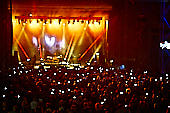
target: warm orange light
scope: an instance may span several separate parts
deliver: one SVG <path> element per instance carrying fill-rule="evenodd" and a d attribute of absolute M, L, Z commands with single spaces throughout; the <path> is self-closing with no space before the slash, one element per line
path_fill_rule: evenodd
<path fill-rule="evenodd" d="M 16 19 L 12 19 L 13 27 L 15 27 L 18 23 Z"/>
<path fill-rule="evenodd" d="M 89 61 L 91 64 L 91 62 L 93 59 L 95 55 L 100 49 L 102 45 L 102 43 L 100 44 L 99 45 L 93 54 L 93 55 Z"/>
<path fill-rule="evenodd" d="M 98 19 L 97 21 L 85 19 L 70 19 L 70 23 L 68 25 L 68 19 L 70 18 L 64 19 L 60 19 L 60 25 L 59 23 L 59 19 L 52 19 L 54 18 L 49 19 L 45 18 L 41 19 L 30 18 L 22 19 L 15 19 L 15 18 L 12 20 L 13 24 L 14 35 L 21 44 L 23 43 L 22 41 L 25 41 L 25 38 L 28 43 L 28 45 L 23 45 L 24 49 L 26 46 L 30 48 L 34 48 L 31 40 L 30 42 L 29 39 L 32 39 L 33 36 L 37 37 L 39 39 L 39 43 L 37 47 L 36 45 L 36 50 L 38 46 L 39 47 L 38 50 L 40 53 L 40 57 L 43 57 L 43 49 L 46 45 L 45 46 L 43 42 L 41 45 L 41 43 L 45 35 L 49 35 L 49 37 L 50 37 L 54 36 L 56 39 L 56 43 L 62 45 L 62 52 L 63 56 L 67 48 L 66 56 L 64 57 L 68 58 L 68 62 L 73 55 L 77 56 L 81 54 L 79 53 L 85 50 L 82 50 L 81 45 L 85 42 L 83 42 L 85 38 L 88 38 L 89 42 L 93 44 L 88 49 L 86 52 L 93 46 L 96 51 L 100 49 L 102 45 L 99 45 L 98 49 L 97 50 L 97 45 L 95 42 L 100 38 L 94 39 L 94 38 L 99 36 L 101 32 L 105 29 L 105 26 L 103 26 L 104 20 L 100 20 L 103 21 L 99 24 Z M 14 40 L 13 44 L 13 48 L 18 49 L 15 47 L 20 47 L 18 43 Z M 27 56 L 31 56 L 36 53 L 34 51 L 31 53 L 30 53 L 31 49 L 29 49 L 28 53 L 30 54 Z M 74 39 L 71 40 L 71 39 L 74 33 L 75 34 Z M 41 46 L 42 48 L 42 54 L 41 51 Z M 21 21 L 20 25 L 19 22 L 19 21 Z M 68 48 L 65 47 L 69 46 L 68 47 Z M 41 42 L 40 40 L 41 38 Z M 94 44 L 93 42 L 94 40 Z"/>
<path fill-rule="evenodd" d="M 13 39 L 16 40 L 17 43 L 20 48 L 24 54 L 27 59 L 29 59 L 28 55 L 27 54 L 22 46 L 19 41 L 15 38 Z"/>
<path fill-rule="evenodd" d="M 36 19 L 34 19 L 30 22 L 32 23 L 29 23 L 29 27 L 34 28 L 32 29 L 37 29 L 35 28 L 40 27 L 40 23 L 39 22 L 38 24 Z"/>
<path fill-rule="evenodd" d="M 55 19 L 54 21 L 53 19 L 51 24 L 46 24 L 45 29 L 46 29 L 45 32 L 49 34 L 54 35 L 58 37 L 62 37 L 63 27 L 62 29 L 63 24 L 59 24 L 58 22 L 59 21 Z"/>
<path fill-rule="evenodd" d="M 71 45 L 73 41 L 74 35 L 73 33 L 73 35 L 70 42 L 68 47 L 67 50 L 65 57 L 66 58 L 67 58 Z"/>
<path fill-rule="evenodd" d="M 104 31 L 103 30 L 103 26 L 97 22 L 94 22 L 94 25 L 93 22 L 91 22 L 88 24 L 89 32 L 92 33 L 95 37 L 100 34 L 100 32 Z"/>
<path fill-rule="evenodd" d="M 80 61 L 84 56 L 93 46 L 101 37 L 106 31 L 105 29 L 101 34 L 100 32 L 100 34 L 96 39 L 89 47 L 82 55 L 79 59 Z"/>
<path fill-rule="evenodd" d="M 41 23 L 37 23 L 37 20 L 36 19 L 32 19 L 30 24 L 29 22 L 26 24 L 25 25 L 27 30 L 28 28 L 29 32 L 34 34 L 35 35 L 39 35 L 42 29 L 42 24 Z"/>
<path fill-rule="evenodd" d="M 82 29 L 84 25 L 79 23 L 80 22 L 74 22 L 74 24 L 70 23 L 69 25 L 68 23 L 68 29 L 72 32 L 81 32 Z"/>

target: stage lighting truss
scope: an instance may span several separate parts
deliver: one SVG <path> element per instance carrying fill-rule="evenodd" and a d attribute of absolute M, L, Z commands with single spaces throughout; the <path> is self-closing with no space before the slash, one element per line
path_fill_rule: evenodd
<path fill-rule="evenodd" d="M 27 24 L 27 20 L 31 25 L 32 20 L 35 19 L 36 19 L 37 23 L 42 22 L 43 22 L 43 25 L 46 25 L 49 21 L 49 24 L 52 24 L 53 20 L 58 20 L 59 25 L 61 22 L 62 24 L 62 20 L 66 20 L 66 21 L 69 25 L 70 23 L 74 24 L 76 22 L 81 22 L 81 24 L 85 24 L 83 23 L 90 24 L 99 23 L 99 25 L 100 25 L 102 18 L 103 17 L 61 17 L 63 16 L 55 17 L 39 16 L 15 16 L 15 19 L 19 19 L 18 20 L 19 25 L 20 23 L 24 23 L 24 25 Z"/>

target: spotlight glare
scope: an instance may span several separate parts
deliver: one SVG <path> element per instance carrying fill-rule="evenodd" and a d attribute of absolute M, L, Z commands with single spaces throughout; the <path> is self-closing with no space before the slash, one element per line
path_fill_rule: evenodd
<path fill-rule="evenodd" d="M 7 90 L 7 87 L 5 87 L 4 90 Z"/>
<path fill-rule="evenodd" d="M 115 61 L 111 60 L 110 59 L 110 63 L 113 63 Z"/>
<path fill-rule="evenodd" d="M 76 99 L 76 96 L 73 96 L 73 99 Z"/>
<path fill-rule="evenodd" d="M 123 94 L 123 92 L 120 92 L 120 94 Z"/>
<path fill-rule="evenodd" d="M 107 26 L 109 23 L 109 21 L 107 19 L 106 22 Z"/>
<path fill-rule="evenodd" d="M 96 53 L 97 56 L 99 56 L 99 53 Z"/>
<path fill-rule="evenodd" d="M 137 84 L 134 84 L 134 86 L 137 86 Z"/>
<path fill-rule="evenodd" d="M 102 106 L 104 103 L 105 102 L 101 102 Z"/>
<path fill-rule="evenodd" d="M 31 13 L 28 15 L 32 17 L 32 13 Z"/>
<path fill-rule="evenodd" d="M 89 24 L 89 21 L 87 19 L 86 24 Z"/>

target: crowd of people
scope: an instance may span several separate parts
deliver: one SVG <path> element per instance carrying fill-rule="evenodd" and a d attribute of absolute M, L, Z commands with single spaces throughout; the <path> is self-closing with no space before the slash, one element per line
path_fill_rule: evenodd
<path fill-rule="evenodd" d="M 169 97 L 168 80 L 168 74 L 153 75 L 146 70 L 142 73 L 138 73 L 131 69 L 130 70 L 124 69 L 117 69 L 113 67 L 104 67 L 100 65 L 96 66 L 89 65 L 82 67 L 77 66 L 71 69 L 64 66 L 46 66 L 45 69 L 43 65 L 35 67 L 30 67 L 24 66 L 22 63 L 18 66 L 16 66 L 8 70 L 6 79 L 1 83 L 1 92 L 0 102 L 1 106 L 0 111 L 3 113 L 168 113 L 168 101 Z"/>

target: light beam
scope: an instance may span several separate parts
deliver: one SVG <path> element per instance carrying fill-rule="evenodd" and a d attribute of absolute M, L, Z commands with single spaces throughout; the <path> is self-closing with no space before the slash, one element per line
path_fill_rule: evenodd
<path fill-rule="evenodd" d="M 67 50 L 65 57 L 66 58 L 67 58 L 70 48 L 74 38 L 74 33 L 71 39 L 68 47 Z"/>
<path fill-rule="evenodd" d="M 14 37 L 14 41 L 15 39 L 18 45 L 19 46 L 26 57 L 28 60 L 29 58 L 27 54 L 22 46 L 19 41 L 15 38 Z"/>
<path fill-rule="evenodd" d="M 82 55 L 78 60 L 81 60 L 86 54 L 93 46 L 102 36 L 106 31 L 106 29 L 104 29 L 104 30 L 96 39 L 89 47 Z"/>

